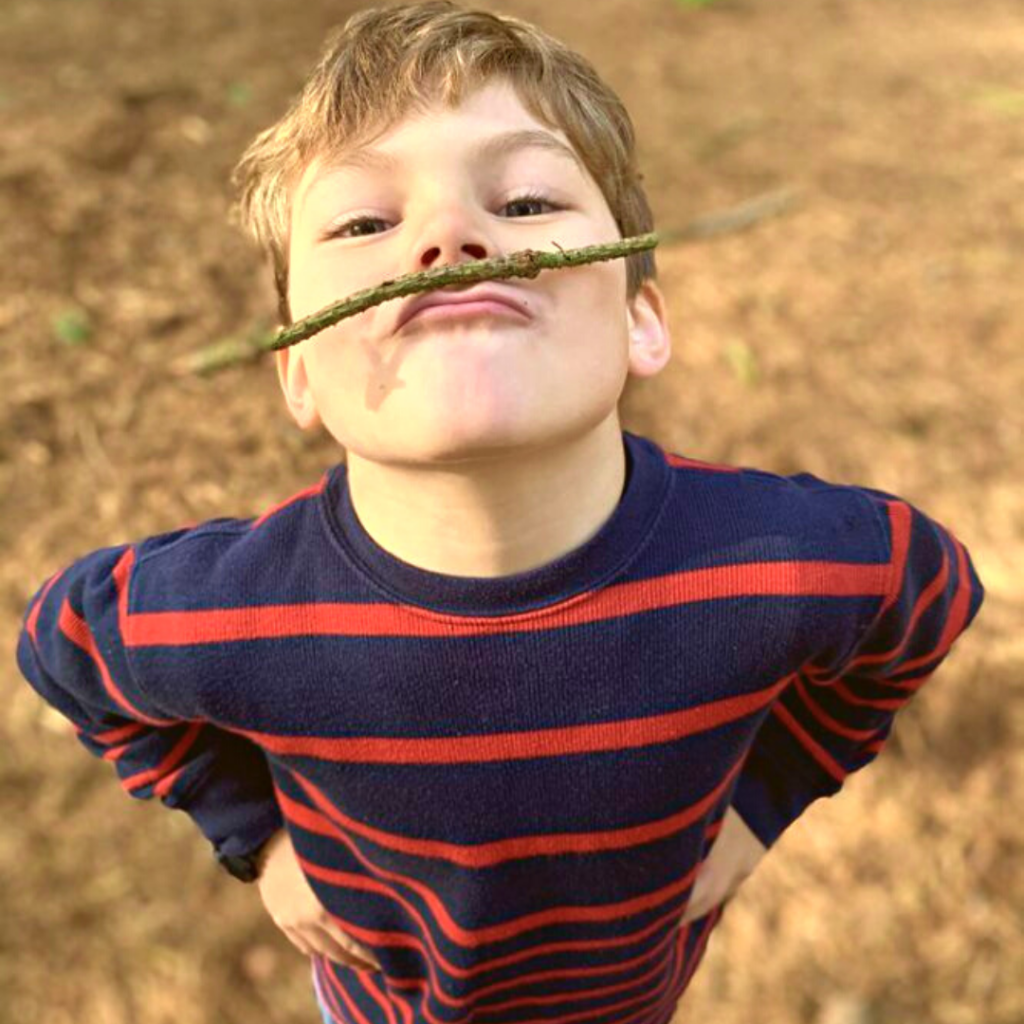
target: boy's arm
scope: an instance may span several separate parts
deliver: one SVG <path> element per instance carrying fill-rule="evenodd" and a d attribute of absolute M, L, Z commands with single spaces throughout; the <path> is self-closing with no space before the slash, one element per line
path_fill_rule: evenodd
<path fill-rule="evenodd" d="M 847 776 L 869 764 L 881 750 L 893 726 L 895 715 L 938 668 L 956 639 L 976 617 L 985 593 L 967 552 L 952 533 L 897 497 L 870 488 L 856 488 L 872 506 L 888 542 L 882 558 L 890 563 L 889 581 L 878 613 L 858 638 L 851 617 L 832 616 L 820 624 L 824 643 L 817 656 L 804 664 L 773 706 L 753 742 L 730 803 L 767 847 L 816 799 L 837 793 Z"/>
<path fill-rule="evenodd" d="M 136 553 L 130 544 L 94 551 L 48 580 L 30 602 L 17 645 L 17 663 L 29 683 L 53 707 L 71 722 L 80 741 L 92 755 L 111 761 L 126 793 L 141 800 L 158 796 L 166 806 L 187 812 L 220 855 L 250 854 L 283 824 L 264 753 L 248 740 L 190 716 L 188 708 L 167 709 L 146 693 L 131 666 L 122 627 L 127 607 L 127 588 Z"/>

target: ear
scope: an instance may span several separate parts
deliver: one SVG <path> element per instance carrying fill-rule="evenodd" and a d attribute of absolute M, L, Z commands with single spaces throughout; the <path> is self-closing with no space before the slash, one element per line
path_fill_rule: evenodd
<path fill-rule="evenodd" d="M 305 353 L 301 342 L 275 351 L 275 355 L 278 377 L 289 411 L 301 429 L 306 430 L 320 423 L 320 415 L 310 388 L 305 363 Z"/>
<path fill-rule="evenodd" d="M 651 377 L 661 371 L 671 357 L 671 339 L 667 321 L 666 306 L 662 294 L 654 281 L 645 279 L 635 297 L 627 302 L 627 313 L 629 336 L 629 372 L 640 377 Z"/>

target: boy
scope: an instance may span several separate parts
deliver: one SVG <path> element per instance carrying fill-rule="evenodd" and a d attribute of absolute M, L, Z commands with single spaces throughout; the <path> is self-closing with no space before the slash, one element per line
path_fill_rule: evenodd
<path fill-rule="evenodd" d="M 620 428 L 616 406 L 628 375 L 653 376 L 668 362 L 671 345 L 651 255 L 494 282 L 382 304 L 275 355 L 287 406 L 302 430 L 323 425 L 348 453 L 316 483 L 253 519 L 220 519 L 91 553 L 45 583 L 27 609 L 17 660 L 32 686 L 71 719 L 89 751 L 113 761 L 126 791 L 187 811 L 231 874 L 256 883 L 269 913 L 293 943 L 308 955 L 324 1021 L 441 1022 L 485 1012 L 489 1021 L 669 1022 L 728 899 L 790 822 L 879 754 L 899 709 L 927 679 L 977 613 L 984 594 L 967 552 L 950 532 L 898 498 L 875 490 L 684 459 Z M 575 247 L 652 230 L 625 110 L 586 62 L 527 23 L 435 2 L 359 12 L 332 41 L 294 108 L 253 142 L 238 166 L 241 218 L 272 259 L 285 324 L 345 295 L 404 273 L 531 248 Z"/>

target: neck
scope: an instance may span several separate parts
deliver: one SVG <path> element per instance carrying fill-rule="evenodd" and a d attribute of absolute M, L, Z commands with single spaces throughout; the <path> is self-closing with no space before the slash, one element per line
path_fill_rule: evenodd
<path fill-rule="evenodd" d="M 421 569 L 451 576 L 494 577 L 523 573 L 551 562 L 589 541 L 613 514 L 623 494 L 627 465 L 617 411 L 587 433 L 544 447 L 458 465 L 393 465 L 364 460 L 350 453 L 346 465 L 352 504 L 362 526 L 378 545 L 399 559 Z"/>

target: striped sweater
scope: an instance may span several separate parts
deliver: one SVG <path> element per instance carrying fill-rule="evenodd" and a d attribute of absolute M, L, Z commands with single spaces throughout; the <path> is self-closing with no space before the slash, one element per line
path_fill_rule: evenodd
<path fill-rule="evenodd" d="M 45 582 L 25 612 L 16 658 L 30 685 L 70 721 L 87 751 L 111 762 L 126 793 L 186 811 L 219 854 L 248 853 L 284 824 L 313 891 L 341 928 L 373 953 L 384 970 L 370 976 L 317 956 L 311 963 L 318 999 L 335 1021 L 356 1024 L 534 1023 L 665 1024 L 696 968 L 723 907 L 680 925 L 696 874 L 731 804 L 767 847 L 817 798 L 828 796 L 880 753 L 900 709 L 932 674 L 979 609 L 984 592 L 966 550 L 952 534 L 901 499 L 873 489 L 694 461 L 623 430 L 628 476 L 618 507 L 593 538 L 555 561 L 528 572 L 496 578 L 455 577 L 423 570 L 391 555 L 366 533 L 352 507 L 343 463 L 328 469 L 319 482 L 252 519 L 219 518 L 86 555 Z"/>

